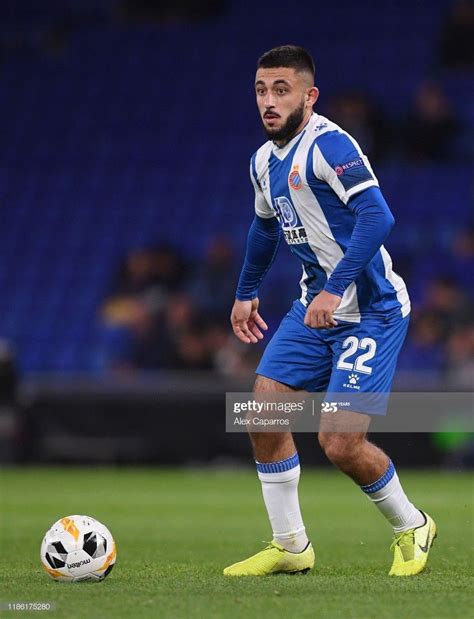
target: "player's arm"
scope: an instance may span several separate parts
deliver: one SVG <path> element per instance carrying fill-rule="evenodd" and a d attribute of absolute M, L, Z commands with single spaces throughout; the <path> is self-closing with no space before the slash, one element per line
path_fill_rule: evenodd
<path fill-rule="evenodd" d="M 258 313 L 258 289 L 266 273 L 272 264 L 277 253 L 281 237 L 279 224 L 275 217 L 263 218 L 256 214 L 249 230 L 247 241 L 246 254 L 240 275 L 236 293 L 236 297 L 231 314 L 231 322 L 235 335 L 242 341 L 246 343 L 256 343 L 264 337 L 260 329 L 267 330 L 267 325 Z"/>
<path fill-rule="evenodd" d="M 394 224 L 394 218 L 379 188 L 373 187 L 363 191 L 350 200 L 348 206 L 356 215 L 356 221 L 347 250 L 326 283 L 322 292 L 316 296 L 308 309 L 306 324 L 313 327 L 321 327 L 336 326 L 337 324 L 332 315 L 337 308 L 346 289 L 363 271 L 383 244 Z"/>
<path fill-rule="evenodd" d="M 349 201 L 348 206 L 356 215 L 356 221 L 347 250 L 328 280 L 324 288 L 326 292 L 341 297 L 347 288 L 363 271 L 383 244 L 393 227 L 395 220 L 379 188 L 372 187 L 356 195 Z"/>
<path fill-rule="evenodd" d="M 235 300 L 230 319 L 234 333 L 243 343 L 256 343 L 264 337 L 260 329 L 266 330 L 267 326 L 258 312 L 258 289 L 266 273 L 275 259 L 280 242 L 280 228 L 274 212 L 267 202 L 260 185 L 255 168 L 255 155 L 251 159 L 250 176 L 255 192 L 255 216 L 248 233 L 246 253 L 237 288 Z"/>
<path fill-rule="evenodd" d="M 328 280 L 322 292 L 314 298 L 307 311 L 305 323 L 312 327 L 332 327 L 337 325 L 333 315 L 340 303 L 345 290 L 362 272 L 380 248 L 393 227 L 394 218 L 378 186 L 378 182 L 367 159 L 349 137 L 339 132 L 330 132 L 318 139 L 314 157 L 314 171 L 316 176 L 329 184 L 340 199 L 356 216 L 356 223 L 347 250 Z"/>

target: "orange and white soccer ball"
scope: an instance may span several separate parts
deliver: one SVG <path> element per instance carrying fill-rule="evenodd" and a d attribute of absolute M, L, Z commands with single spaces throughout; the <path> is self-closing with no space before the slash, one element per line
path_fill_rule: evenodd
<path fill-rule="evenodd" d="M 54 523 L 46 533 L 41 546 L 41 560 L 44 568 L 51 578 L 57 581 L 74 582 L 89 580 L 101 581 L 111 572 L 116 560 L 116 548 L 114 540 L 107 527 L 92 517 L 81 515 L 72 515 L 62 518 Z"/>

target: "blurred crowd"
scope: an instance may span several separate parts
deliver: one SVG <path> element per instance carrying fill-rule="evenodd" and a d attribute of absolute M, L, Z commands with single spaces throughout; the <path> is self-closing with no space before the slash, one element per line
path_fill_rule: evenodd
<path fill-rule="evenodd" d="M 455 104 L 469 94 L 447 89 L 440 76 L 470 74 L 474 68 L 474 2 L 470 0 L 457 0 L 447 14 L 439 34 L 436 55 L 433 59 L 430 74 L 415 89 L 410 110 L 396 118 L 390 118 L 369 93 L 357 89 L 335 94 L 330 100 L 326 110 L 329 117 L 354 136 L 370 159 L 376 162 L 392 157 L 401 158 L 414 162 L 440 162 L 473 157 L 472 135 L 470 127 L 471 119 L 463 118 Z"/>
<path fill-rule="evenodd" d="M 421 373 L 428 373 L 437 380 L 442 381 L 451 388 L 460 390 L 471 389 L 474 382 L 474 328 L 473 313 L 474 305 L 466 290 L 454 278 L 440 277 L 432 280 L 426 287 L 426 292 L 420 304 L 415 306 L 412 313 L 410 328 L 407 339 L 400 355 L 398 367 L 400 371 L 411 371 Z"/>
<path fill-rule="evenodd" d="M 441 162 L 468 155 L 468 150 L 458 149 L 458 139 L 464 129 L 463 124 L 456 113 L 441 85 L 434 80 L 428 80 L 420 85 L 415 94 L 412 107 L 404 117 L 395 122 L 387 117 L 382 108 L 378 107 L 365 92 L 355 91 L 341 93 L 331 98 L 328 105 L 327 115 L 355 138 L 372 161 L 377 162 L 390 158 L 404 159 L 415 162 Z"/>
<path fill-rule="evenodd" d="M 105 336 L 102 363 L 104 368 L 121 371 L 160 369 L 179 370 L 217 370 L 221 373 L 236 375 L 248 373 L 254 366 L 258 353 L 255 348 L 241 346 L 230 331 L 229 316 L 238 275 L 238 267 L 230 244 L 225 238 L 218 238 L 211 244 L 203 261 L 192 267 L 177 250 L 166 246 L 138 249 L 129 253 L 121 267 L 118 279 L 101 308 L 101 321 Z"/>
<path fill-rule="evenodd" d="M 194 266 L 186 262 L 181 254 L 169 246 L 132 250 L 123 262 L 117 281 L 107 296 L 100 310 L 104 347 L 102 355 L 103 369 L 116 372 L 157 369 L 176 370 L 213 370 L 222 375 L 238 376 L 253 373 L 263 346 L 247 346 L 239 342 L 232 333 L 229 320 L 240 265 L 228 240 L 220 238 L 212 242 L 203 261 Z M 400 358 L 399 371 L 428 372 L 437 378 L 446 380 L 454 388 L 470 388 L 474 379 L 474 306 L 467 284 L 474 257 L 474 231 L 459 235 L 445 264 L 449 275 L 435 273 L 423 278 L 415 297 L 409 334 Z M 281 297 L 286 291 L 264 286 L 265 307 L 271 306 L 272 297 Z M 288 308 L 292 300 L 288 293 Z"/>
<path fill-rule="evenodd" d="M 439 49 L 439 61 L 441 66 L 456 70 L 471 69 L 474 67 L 474 47 L 472 43 L 474 36 L 474 3 L 470 0 L 457 0 L 453 5 L 445 20 L 440 34 Z"/>

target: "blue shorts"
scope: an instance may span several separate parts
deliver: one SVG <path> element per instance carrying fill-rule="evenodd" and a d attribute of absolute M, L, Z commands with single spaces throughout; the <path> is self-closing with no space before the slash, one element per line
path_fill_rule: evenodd
<path fill-rule="evenodd" d="M 310 328 L 303 323 L 307 308 L 298 299 L 283 320 L 265 350 L 255 373 L 296 388 L 312 392 L 364 394 L 390 393 L 398 356 L 407 332 L 409 321 L 409 316 L 396 315 L 391 317 L 365 317 L 358 323 L 338 321 L 338 326 L 330 329 L 322 329 Z M 381 414 L 386 412 L 386 398 L 377 411 L 366 411 Z"/>

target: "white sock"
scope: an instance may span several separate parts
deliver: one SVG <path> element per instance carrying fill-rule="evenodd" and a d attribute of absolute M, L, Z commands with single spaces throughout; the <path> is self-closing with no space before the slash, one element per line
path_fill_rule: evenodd
<path fill-rule="evenodd" d="M 388 467 L 383 476 L 371 484 L 360 487 L 370 500 L 375 503 L 378 508 L 392 526 L 396 534 L 397 533 L 423 525 L 425 521 L 423 514 L 409 501 L 401 485 L 393 464 L 390 460 Z"/>
<path fill-rule="evenodd" d="M 273 532 L 273 539 L 287 550 L 291 552 L 298 553 L 305 549 L 308 543 L 299 505 L 298 492 L 298 485 L 300 474 L 299 456 L 296 452 L 293 456 L 281 461 L 270 463 L 264 463 L 256 462 L 258 475 L 262 485 L 262 492 Z"/>

